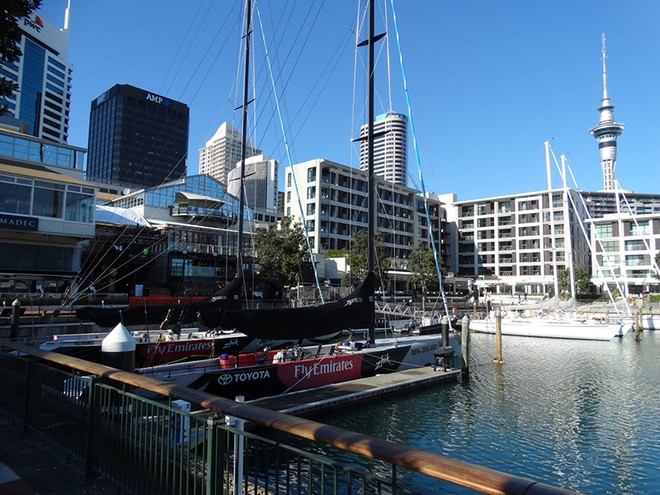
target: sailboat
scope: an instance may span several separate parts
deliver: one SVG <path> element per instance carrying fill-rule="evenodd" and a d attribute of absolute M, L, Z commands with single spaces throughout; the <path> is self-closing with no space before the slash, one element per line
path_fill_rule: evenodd
<path fill-rule="evenodd" d="M 479 333 L 496 333 L 497 318 L 500 317 L 500 330 L 502 335 L 508 335 L 529 337 L 608 341 L 624 335 L 631 328 L 622 321 L 612 322 L 594 318 L 584 315 L 577 315 L 575 311 L 571 314 L 553 310 L 548 314 L 540 313 L 534 317 L 526 317 L 510 312 L 497 316 L 491 311 L 486 318 L 479 320 L 473 320 L 470 324 L 470 329 Z M 569 221 L 568 202 L 569 197 L 566 182 L 565 157 L 562 155 L 562 168 L 561 173 L 563 180 L 564 230 L 569 236 L 567 244 L 567 256 L 569 265 L 570 281 L 572 301 L 576 300 L 574 270 L 570 236 L 571 229 Z M 555 232 L 554 217 L 551 211 L 550 215 L 550 234 L 552 242 L 554 286 L 555 295 L 558 299 L 559 289 L 556 261 L 557 250 L 555 244 Z M 552 208 L 553 200 L 550 173 L 550 144 L 546 140 L 545 145 L 546 168 L 548 187 L 548 209 Z"/>
<path fill-rule="evenodd" d="M 248 400 L 316 387 L 434 364 L 439 356 L 448 361 L 460 362 L 460 340 L 453 334 L 408 336 L 410 337 L 375 339 L 375 290 L 374 260 L 375 216 L 375 178 L 373 169 L 374 77 L 374 45 L 382 36 L 374 36 L 374 1 L 369 8 L 369 38 L 357 46 L 367 46 L 369 50 L 369 100 L 368 145 L 369 161 L 368 184 L 368 276 L 349 296 L 338 301 L 315 306 L 264 310 L 218 310 L 200 312 L 200 320 L 207 325 L 219 325 L 223 328 L 234 328 L 238 331 L 254 337 L 273 336 L 301 339 L 327 334 L 332 331 L 350 328 L 364 330 L 366 338 L 362 341 L 346 341 L 335 344 L 321 344 L 314 346 L 295 345 L 283 351 L 265 348 L 260 351 L 235 355 L 225 354 L 218 358 L 136 369 L 136 373 L 230 398 L 241 395 Z M 249 46 L 249 34 L 251 30 L 251 0 L 246 0 L 246 53 Z M 244 110 L 246 102 L 246 90 L 244 96 Z M 248 74 L 247 69 L 244 76 L 246 82 Z"/>

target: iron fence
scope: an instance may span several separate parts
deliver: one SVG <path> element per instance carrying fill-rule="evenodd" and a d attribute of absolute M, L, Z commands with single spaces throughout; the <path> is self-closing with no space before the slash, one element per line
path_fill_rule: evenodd
<path fill-rule="evenodd" d="M 84 480 L 100 476 L 110 480 L 126 493 L 139 495 L 162 494 L 222 495 L 237 494 L 387 494 L 437 493 L 438 483 L 452 483 L 485 493 L 567 494 L 571 492 L 475 466 L 444 458 L 337 428 L 218 398 L 188 389 L 178 389 L 164 383 L 77 359 L 27 348 L 19 344 L 10 344 L 15 352 L 0 351 L 0 407 L 21 420 L 24 428 L 37 431 L 66 451 L 78 463 Z M 144 396 L 146 391 L 159 394 L 162 400 L 153 400 Z M 253 428 L 244 429 L 246 419 Z"/>

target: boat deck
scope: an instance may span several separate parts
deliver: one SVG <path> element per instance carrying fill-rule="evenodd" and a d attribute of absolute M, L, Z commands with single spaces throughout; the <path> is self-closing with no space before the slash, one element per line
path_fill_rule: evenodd
<path fill-rule="evenodd" d="M 431 365 L 426 367 L 378 375 L 376 376 L 329 385 L 323 387 L 249 401 L 250 404 L 283 413 L 293 414 L 299 416 L 319 414 L 338 407 L 345 407 L 377 397 L 410 391 L 428 386 L 458 381 L 462 371 L 452 369 L 435 371 Z"/>

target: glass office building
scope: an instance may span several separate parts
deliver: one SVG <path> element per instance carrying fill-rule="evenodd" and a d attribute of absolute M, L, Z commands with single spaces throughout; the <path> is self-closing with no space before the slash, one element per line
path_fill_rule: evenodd
<path fill-rule="evenodd" d="M 155 186 L 186 176 L 189 118 L 189 107 L 183 103 L 128 85 L 115 85 L 92 102 L 91 109 L 88 148 L 88 179 L 139 188 Z"/>
<path fill-rule="evenodd" d="M 22 55 L 14 64 L 0 59 L 0 75 L 19 86 L 2 104 L 7 106 L 7 113 L 2 119 L 3 123 L 16 127 L 19 131 L 39 138 L 63 143 L 67 143 L 71 92 L 72 67 L 65 59 L 68 49 L 68 28 L 58 29 L 37 15 L 19 20 L 19 26 L 23 33 L 20 43 Z"/>

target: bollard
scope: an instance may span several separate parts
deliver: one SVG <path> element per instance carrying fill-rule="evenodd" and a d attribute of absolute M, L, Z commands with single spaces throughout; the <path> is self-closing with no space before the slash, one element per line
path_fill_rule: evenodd
<path fill-rule="evenodd" d="M 462 330 L 461 337 L 462 370 L 462 376 L 464 380 L 469 380 L 469 345 L 470 341 L 469 324 L 469 319 L 467 315 L 464 315 L 461 321 Z"/>
<path fill-rule="evenodd" d="M 12 306 L 11 319 L 10 338 L 17 338 L 18 334 L 20 319 L 20 308 L 21 304 L 18 298 L 13 301 Z"/>
<path fill-rule="evenodd" d="M 441 327 L 442 339 L 442 343 L 443 347 L 449 346 L 450 345 L 449 340 L 449 321 L 446 315 L 442 316 L 440 325 Z"/>
<path fill-rule="evenodd" d="M 502 345 L 501 322 L 501 312 L 499 308 L 495 312 L 495 322 L 496 344 L 496 349 L 497 357 L 492 361 L 496 364 L 503 364 L 504 362 L 502 355 Z"/>

